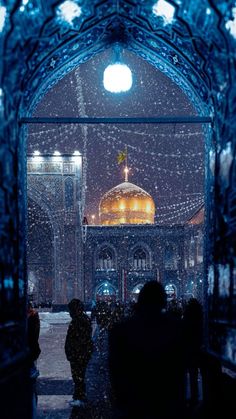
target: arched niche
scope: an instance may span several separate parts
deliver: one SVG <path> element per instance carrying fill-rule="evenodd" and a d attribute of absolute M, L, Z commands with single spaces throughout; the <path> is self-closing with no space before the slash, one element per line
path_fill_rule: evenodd
<path fill-rule="evenodd" d="M 152 261 L 152 253 L 150 247 L 146 244 L 141 241 L 137 243 L 131 249 L 129 255 L 130 266 L 135 270 L 149 270 L 151 269 Z"/>
<path fill-rule="evenodd" d="M 117 270 L 117 252 L 115 248 L 112 244 L 107 242 L 102 242 L 96 250 L 95 255 L 95 268 L 99 270 Z"/>
<path fill-rule="evenodd" d="M 55 276 L 54 243 L 53 230 L 48 213 L 34 201 L 32 199 L 28 199 L 27 248 L 27 262 L 28 284 L 28 292 L 36 305 L 49 306 L 52 304 L 53 296 L 54 274 Z"/>
<path fill-rule="evenodd" d="M 118 294 L 118 290 L 111 284 L 107 281 L 104 281 L 97 286 L 95 292 L 95 300 L 98 301 L 105 301 L 109 302 L 114 301 L 117 299 Z"/>

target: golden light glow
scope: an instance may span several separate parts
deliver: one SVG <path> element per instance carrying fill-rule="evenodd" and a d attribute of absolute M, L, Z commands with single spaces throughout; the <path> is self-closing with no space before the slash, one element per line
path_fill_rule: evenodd
<path fill-rule="evenodd" d="M 125 222 L 125 218 L 120 218 L 120 224 L 124 224 Z"/>
<path fill-rule="evenodd" d="M 135 185 L 126 181 L 125 182 L 112 189 L 103 196 L 100 202 L 99 209 L 100 223 L 103 225 L 134 224 L 154 224 L 155 208 L 154 201 L 150 195 L 142 189 Z"/>
<path fill-rule="evenodd" d="M 124 202 L 120 202 L 119 207 L 121 211 L 124 211 L 125 209 L 125 203 Z M 115 207 L 115 209 L 116 209 L 116 208 Z"/>
<path fill-rule="evenodd" d="M 139 205 L 137 201 L 135 200 L 134 199 L 133 205 L 133 209 L 134 211 L 139 210 Z"/>
<path fill-rule="evenodd" d="M 151 212 L 151 206 L 149 201 L 146 205 L 146 208 L 147 212 Z"/>

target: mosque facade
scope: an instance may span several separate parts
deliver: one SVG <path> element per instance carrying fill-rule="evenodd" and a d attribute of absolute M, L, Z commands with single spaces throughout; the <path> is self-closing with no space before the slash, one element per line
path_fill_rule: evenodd
<path fill-rule="evenodd" d="M 200 209 L 186 224 L 168 226 L 154 224 L 155 206 L 153 198 L 145 191 L 136 185 L 131 183 L 127 180 L 107 192 L 102 198 L 99 205 L 99 213 L 101 225 L 95 226 L 87 226 L 84 252 L 85 256 L 84 263 L 85 300 L 119 300 L 124 302 L 135 300 L 144 283 L 150 280 L 156 280 L 161 282 L 165 288 L 169 299 L 187 299 L 193 295 L 202 301 L 203 261 L 203 209 Z"/>
<path fill-rule="evenodd" d="M 169 298 L 185 299 L 194 296 L 202 299 L 203 259 L 203 226 L 204 217 L 201 209 L 187 223 L 179 225 L 159 225 L 154 223 L 155 205 L 152 196 L 140 187 L 128 181 L 127 174 L 124 182 L 114 187 L 103 195 L 99 204 L 100 225 L 91 225 L 83 224 L 77 203 L 81 201 L 81 156 L 28 156 L 28 249 L 27 258 L 29 293 L 38 305 L 50 305 L 57 307 L 65 306 L 72 297 L 77 296 L 84 300 L 88 305 L 97 300 L 119 300 L 124 302 L 136 299 L 139 291 L 145 282 L 151 280 L 160 281 L 165 287 Z"/>

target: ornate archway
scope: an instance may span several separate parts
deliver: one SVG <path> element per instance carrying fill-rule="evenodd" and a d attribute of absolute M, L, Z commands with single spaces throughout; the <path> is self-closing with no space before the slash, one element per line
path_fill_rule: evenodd
<path fill-rule="evenodd" d="M 22 306 L 25 298 L 23 282 L 25 275 L 24 215 L 25 211 L 25 176 L 24 131 L 20 123 L 21 116 L 30 116 L 36 104 L 45 92 L 60 78 L 73 68 L 111 45 L 117 41 L 164 72 L 183 88 L 187 95 L 191 98 L 199 115 L 210 113 L 213 118 L 213 142 L 207 141 L 207 157 L 206 161 L 207 173 L 207 233 L 205 285 L 207 287 L 207 275 L 209 271 L 209 281 L 214 286 L 209 287 L 207 300 L 210 313 L 225 322 L 225 330 L 216 322 L 211 322 L 209 330 L 213 340 L 209 343 L 219 356 L 226 356 L 229 363 L 235 364 L 231 351 L 225 352 L 221 337 L 225 334 L 230 346 L 235 328 L 230 324 L 228 307 L 233 304 L 233 296 L 230 290 L 228 298 L 221 294 L 220 282 L 225 283 L 225 272 L 227 272 L 231 291 L 235 275 L 236 200 L 235 115 L 236 80 L 235 69 L 235 1 L 187 1 L 167 0 L 175 8 L 172 22 L 167 22 L 163 15 L 153 13 L 153 1 L 138 2 L 122 0 L 118 2 L 102 1 L 88 2 L 81 6 L 80 14 L 72 18 L 60 13 L 60 3 L 56 0 L 49 0 L 46 5 L 39 1 L 34 8 L 30 2 L 23 6 L 21 1 L 13 0 L 1 9 L 1 28 L 3 39 L 1 46 L 3 56 L 0 97 L 1 125 L 1 135 L 3 139 L 1 143 L 1 170 L 3 174 L 0 187 L 4 216 L 1 221 L 1 235 L 3 242 L 0 253 L 3 279 L 9 277 L 18 284 L 8 292 L 14 293 L 15 306 Z M 19 309 L 19 321 L 24 319 L 23 311 Z"/>

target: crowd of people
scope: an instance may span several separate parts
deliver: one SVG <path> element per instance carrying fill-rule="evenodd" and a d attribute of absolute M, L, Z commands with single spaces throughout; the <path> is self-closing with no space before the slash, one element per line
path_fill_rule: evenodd
<path fill-rule="evenodd" d="M 89 316 L 86 312 L 84 305 L 79 299 L 75 298 L 69 302 L 68 307 L 71 319 L 65 338 L 65 355 L 70 364 L 74 390 L 71 406 L 77 408 L 85 407 L 87 402 L 86 385 L 85 379 L 87 367 L 100 338 L 106 336 L 107 340 L 107 365 L 110 390 L 110 400 L 113 410 L 113 417 L 123 419 L 163 419 L 186 418 L 186 409 L 197 404 L 199 400 L 199 385 L 198 381 L 201 364 L 201 351 L 203 343 L 203 317 L 202 304 L 195 298 L 191 298 L 183 307 L 174 301 L 167 303 L 167 296 L 162 285 L 156 281 L 149 281 L 144 285 L 139 294 L 137 302 L 127 303 L 98 301 L 93 307 Z M 35 348 L 35 354 L 32 358 L 33 363 L 40 353 L 40 348 Z M 101 358 L 105 354 L 101 351 Z M 35 335 L 37 341 L 38 331 Z"/>

